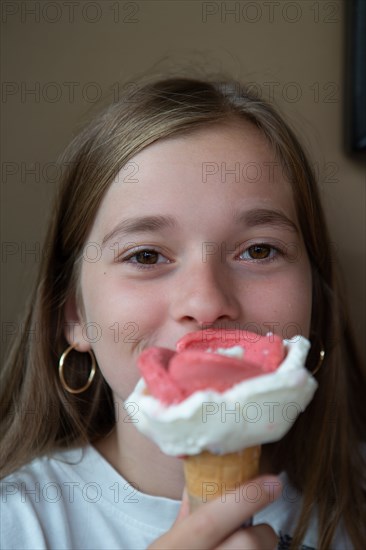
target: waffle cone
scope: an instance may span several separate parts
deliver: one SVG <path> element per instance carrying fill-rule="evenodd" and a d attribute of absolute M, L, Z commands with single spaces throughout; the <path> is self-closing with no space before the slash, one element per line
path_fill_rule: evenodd
<path fill-rule="evenodd" d="M 222 455 L 216 455 L 206 451 L 194 456 L 188 456 L 184 458 L 184 470 L 186 485 L 190 503 L 191 511 L 211 499 L 222 497 L 227 492 L 233 491 L 241 484 L 255 477 L 258 474 L 261 446 L 255 446 L 243 450 L 239 452 Z"/>

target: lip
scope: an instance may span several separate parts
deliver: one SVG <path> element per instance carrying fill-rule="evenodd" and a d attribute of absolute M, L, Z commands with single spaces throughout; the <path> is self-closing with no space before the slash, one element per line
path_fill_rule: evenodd
<path fill-rule="evenodd" d="M 243 329 L 238 329 L 236 325 L 236 327 L 206 327 L 201 329 L 197 328 L 196 330 L 190 330 L 183 333 L 173 343 L 158 342 L 150 343 L 143 348 L 144 349 L 151 347 L 162 347 L 168 349 L 172 351 L 177 351 L 177 346 L 179 342 L 187 337 L 187 335 L 201 334 L 204 342 L 205 336 L 213 333 L 220 334 L 228 334 L 233 333 L 238 331 L 242 333 L 248 333 Z M 258 333 L 258 338 L 262 336 L 262 335 Z M 250 334 L 255 334 L 254 332 Z"/>
<path fill-rule="evenodd" d="M 282 340 L 269 331 L 264 337 L 260 334 L 236 328 L 226 328 L 216 327 L 214 328 L 208 328 L 192 332 L 188 332 L 179 339 L 176 344 L 176 351 L 181 352 L 188 349 L 198 349 L 202 351 L 206 351 L 210 348 L 214 350 L 218 348 L 224 348 L 239 345 L 245 349 L 247 346 L 251 346 L 267 337 L 269 342 Z"/>

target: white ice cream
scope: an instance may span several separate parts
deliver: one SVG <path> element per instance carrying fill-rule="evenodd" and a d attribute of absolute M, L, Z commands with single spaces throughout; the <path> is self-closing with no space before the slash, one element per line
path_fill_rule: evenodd
<path fill-rule="evenodd" d="M 238 451 L 251 446 L 276 441 L 282 438 L 311 400 L 317 387 L 317 383 L 304 365 L 310 345 L 309 341 L 300 335 L 284 342 L 288 349 L 287 356 L 276 371 L 244 381 L 221 393 L 211 390 L 197 391 L 179 404 L 166 406 L 153 396 L 147 395 L 145 381 L 141 379 L 125 404 L 132 403 L 137 411 L 132 420 L 140 431 L 152 439 L 166 454 L 175 456 L 200 454 L 204 449 L 217 454 L 224 454 Z M 233 348 L 215 351 L 234 356 L 242 351 Z"/>

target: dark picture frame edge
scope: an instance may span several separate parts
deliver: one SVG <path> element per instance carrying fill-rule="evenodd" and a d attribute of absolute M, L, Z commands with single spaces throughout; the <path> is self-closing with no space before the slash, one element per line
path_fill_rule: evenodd
<path fill-rule="evenodd" d="M 366 0 L 348 0 L 345 2 L 346 18 L 346 45 L 345 68 L 345 147 L 347 152 L 366 159 Z"/>

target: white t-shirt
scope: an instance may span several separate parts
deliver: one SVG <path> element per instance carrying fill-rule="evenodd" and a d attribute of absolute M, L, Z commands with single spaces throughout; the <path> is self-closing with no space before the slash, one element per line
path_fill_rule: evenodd
<path fill-rule="evenodd" d="M 1 481 L 0 546 L 1 550 L 20 549 L 47 549 L 51 550 L 72 549 L 110 550 L 114 549 L 143 550 L 171 527 L 178 513 L 180 502 L 166 498 L 147 495 L 140 492 L 123 478 L 97 451 L 93 446 L 60 452 L 48 457 L 38 458 Z M 288 548 L 288 542 L 295 524 L 300 502 L 298 496 L 289 490 L 287 485 L 286 493 L 254 518 L 254 523 L 268 522 L 282 538 L 279 548 Z M 316 548 L 316 526 L 314 522 L 304 542 L 304 548 Z M 340 534 L 333 548 L 344 550 L 351 547 Z"/>

